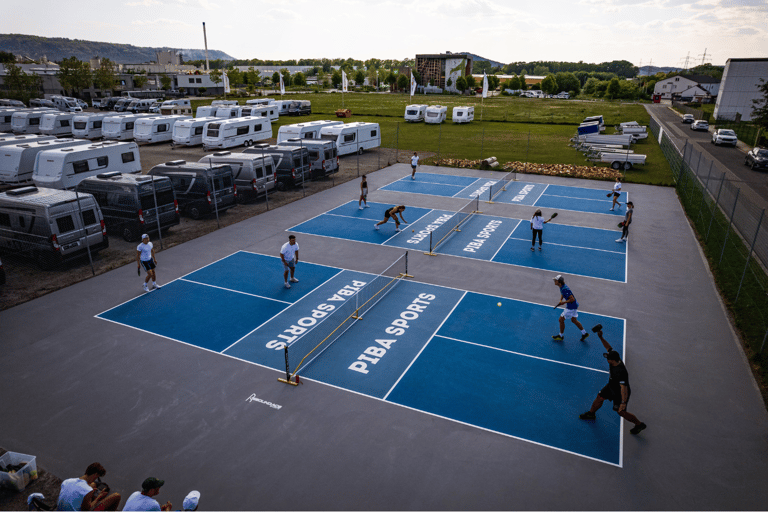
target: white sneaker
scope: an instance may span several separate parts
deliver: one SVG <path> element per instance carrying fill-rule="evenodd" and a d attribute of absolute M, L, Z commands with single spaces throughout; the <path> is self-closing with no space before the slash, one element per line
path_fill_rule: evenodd
<path fill-rule="evenodd" d="M 297 283 L 299 282 L 299 280 L 295 278 L 291 278 L 290 281 L 290 282 Z"/>
<path fill-rule="evenodd" d="M 415 178 L 416 177 L 412 176 L 412 180 L 415 180 Z"/>
<path fill-rule="evenodd" d="M 157 289 L 161 288 L 161 286 L 157 284 L 157 283 L 153 281 L 153 289 Z"/>
<path fill-rule="evenodd" d="M 287 282 L 285 282 L 285 288 L 291 288 L 290 284 Z"/>
<path fill-rule="evenodd" d="M 397 232 L 401 232 L 401 229 L 400 228 L 396 228 L 395 232 L 396 231 Z"/>
<path fill-rule="evenodd" d="M 620 238 L 620 239 L 615 240 L 615 242 L 620 243 L 626 242 L 624 238 Z"/>
<path fill-rule="evenodd" d="M 614 208 L 612 208 L 608 211 L 614 211 Z"/>
<path fill-rule="evenodd" d="M 362 205 L 361 207 L 360 205 L 359 210 L 363 210 L 364 209 Z"/>
<path fill-rule="evenodd" d="M 143 289 L 145 292 L 149 292 L 149 291 L 148 287 L 146 283 L 143 284 Z"/>
<path fill-rule="evenodd" d="M 366 203 L 364 207 L 366 208 L 370 208 L 370 206 Z"/>
<path fill-rule="evenodd" d="M 374 228 L 375 230 L 379 230 L 379 228 L 378 224 L 374 224 Z"/>

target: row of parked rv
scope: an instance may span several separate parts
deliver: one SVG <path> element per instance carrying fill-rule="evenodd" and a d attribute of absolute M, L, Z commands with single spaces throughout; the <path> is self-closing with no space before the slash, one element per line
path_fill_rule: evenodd
<path fill-rule="evenodd" d="M 587 117 L 578 127 L 576 136 L 571 139 L 571 146 L 584 153 L 588 161 L 609 163 L 613 169 L 631 170 L 635 165 L 643 165 L 646 161 L 646 155 L 636 154 L 631 148 L 632 144 L 647 137 L 646 127 L 636 122 L 621 123 L 615 127 L 615 134 L 609 135 L 603 134 L 605 128 L 603 115 Z"/>
<path fill-rule="evenodd" d="M 439 124 L 446 120 L 447 116 L 447 106 L 437 105 L 430 105 L 415 104 L 406 106 L 404 119 L 409 122 L 419 122 L 423 121 L 430 124 Z M 455 123 L 468 123 L 474 120 L 474 107 L 468 106 L 455 106 L 452 112 L 452 121 Z"/>

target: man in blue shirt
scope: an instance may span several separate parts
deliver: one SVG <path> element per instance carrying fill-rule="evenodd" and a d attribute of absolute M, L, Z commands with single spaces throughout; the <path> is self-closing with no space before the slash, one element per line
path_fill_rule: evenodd
<path fill-rule="evenodd" d="M 580 339 L 583 342 L 589 335 L 582 325 L 577 319 L 578 315 L 578 303 L 570 289 L 565 283 L 562 275 L 558 275 L 553 279 L 555 284 L 559 287 L 561 295 L 561 299 L 556 307 L 566 303 L 566 308 L 562 313 L 559 319 L 560 330 L 558 334 L 551 337 L 556 341 L 562 341 L 564 338 L 565 320 L 570 319 L 580 331 L 582 335 Z"/>

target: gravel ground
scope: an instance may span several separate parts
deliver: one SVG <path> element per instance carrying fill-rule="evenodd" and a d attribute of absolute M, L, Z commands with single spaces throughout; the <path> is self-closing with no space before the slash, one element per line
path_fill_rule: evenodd
<path fill-rule="evenodd" d="M 33 493 L 40 493 L 44 495 L 46 503 L 55 505 L 61 485 L 62 479 L 59 478 L 49 473 L 38 465 L 37 468 L 38 474 L 38 478 L 28 484 L 22 492 L 7 488 L 0 488 L 0 511 L 18 511 L 27 510 L 27 497 Z M 7 450 L 0 448 L 0 455 L 4 454 Z"/>

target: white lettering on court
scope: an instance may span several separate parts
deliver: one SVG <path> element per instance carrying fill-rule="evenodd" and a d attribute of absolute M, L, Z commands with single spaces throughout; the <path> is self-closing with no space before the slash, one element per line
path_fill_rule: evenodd
<path fill-rule="evenodd" d="M 476 236 L 476 238 L 469 242 L 463 250 L 466 252 L 470 252 L 474 253 L 481 248 L 483 244 L 502 223 L 504 221 L 498 220 L 491 220 Z"/>
<path fill-rule="evenodd" d="M 455 214 L 443 214 L 437 219 L 426 227 L 415 234 L 414 233 L 406 243 L 417 244 L 425 239 L 429 237 L 430 233 L 435 230 L 444 223 L 451 218 Z"/>
<path fill-rule="evenodd" d="M 497 183 L 497 181 L 493 180 L 489 181 L 488 181 L 482 186 L 478 189 L 469 195 L 472 199 L 473 198 L 481 195 L 488 191 L 489 188 L 493 185 Z"/>
<path fill-rule="evenodd" d="M 535 185 L 531 184 L 524 186 L 523 189 L 511 200 L 514 202 L 518 202 L 524 200 L 524 199 L 528 193 L 534 189 Z"/>
<path fill-rule="evenodd" d="M 259 398 L 254 394 L 252 394 L 245 400 L 250 403 L 255 402 L 261 403 L 270 407 L 278 410 L 282 408 L 282 406 L 280 405 L 274 404 L 272 403 Z"/>

